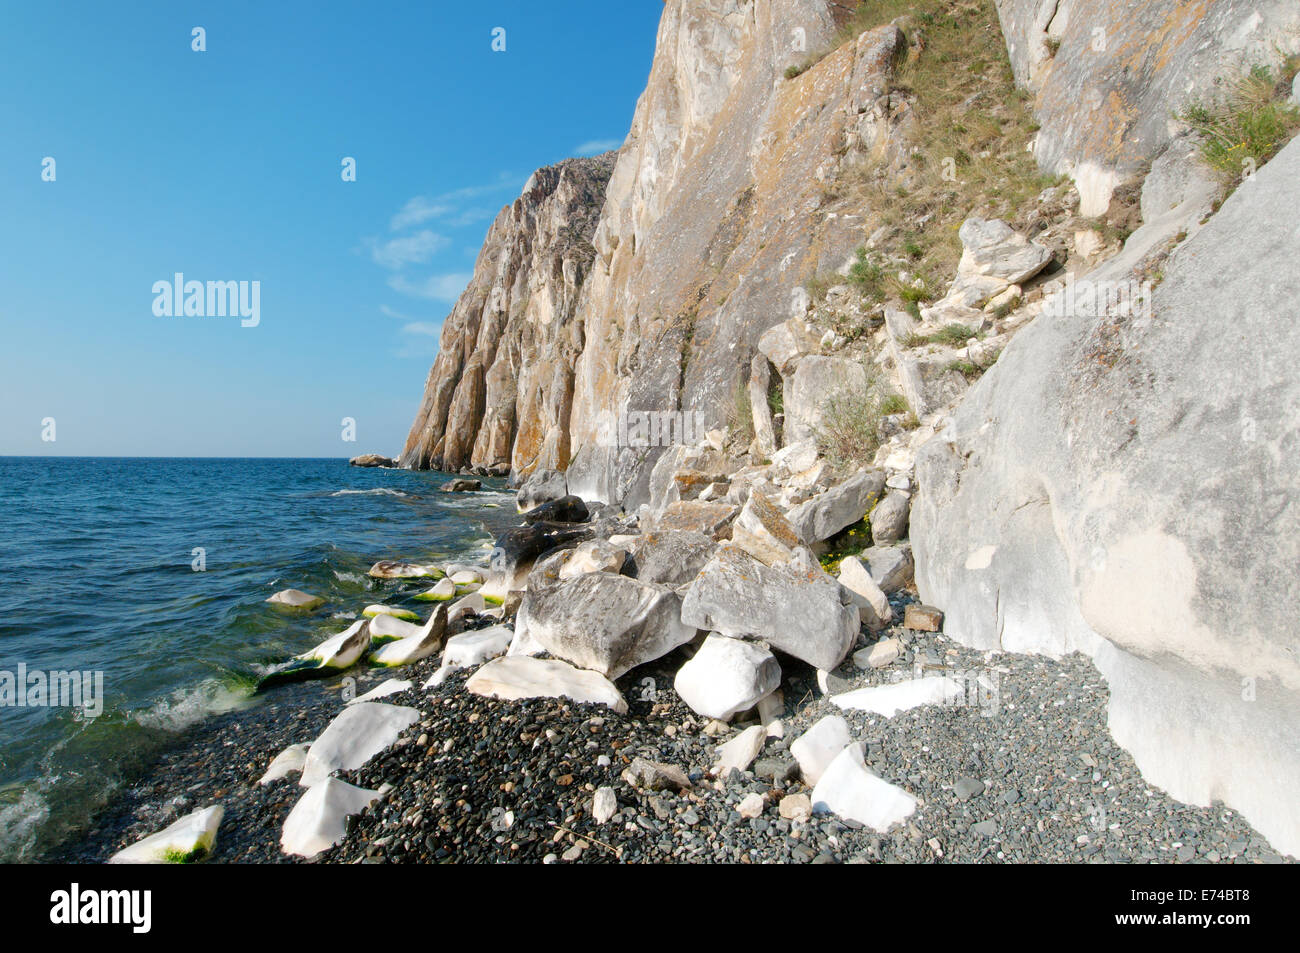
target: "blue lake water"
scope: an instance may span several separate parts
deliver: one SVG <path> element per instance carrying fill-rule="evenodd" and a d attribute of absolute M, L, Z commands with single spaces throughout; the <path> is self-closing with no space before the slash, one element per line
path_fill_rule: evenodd
<path fill-rule="evenodd" d="M 0 678 L 25 666 L 29 674 L 57 671 L 103 672 L 103 712 L 93 719 L 77 708 L 0 706 L 0 861 L 28 858 L 77 829 L 181 730 L 214 713 L 257 703 L 251 687 L 265 669 L 343 629 L 372 601 L 408 604 L 425 615 L 429 603 L 407 602 L 420 583 L 371 581 L 365 572 L 375 560 L 390 558 L 484 562 L 493 536 L 517 522 L 512 499 L 500 481 L 484 480 L 484 493 L 440 494 L 444 473 L 350 468 L 344 460 L 45 458 L 0 457 Z M 288 612 L 264 603 L 269 595 L 289 587 L 324 596 L 327 604 L 309 614 Z"/>

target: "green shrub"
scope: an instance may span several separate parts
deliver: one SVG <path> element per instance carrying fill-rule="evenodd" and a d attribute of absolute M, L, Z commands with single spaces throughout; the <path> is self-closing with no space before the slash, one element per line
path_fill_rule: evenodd
<path fill-rule="evenodd" d="M 1201 151 L 1206 162 L 1231 187 L 1239 183 L 1247 173 L 1269 161 L 1300 129 L 1300 109 L 1288 101 L 1289 89 L 1288 75 L 1294 78 L 1298 60 L 1293 56 L 1284 66 L 1277 77 L 1267 66 L 1257 66 L 1244 75 L 1224 84 L 1224 94 L 1217 103 L 1197 102 L 1185 108 L 1180 118 L 1202 137 Z"/>

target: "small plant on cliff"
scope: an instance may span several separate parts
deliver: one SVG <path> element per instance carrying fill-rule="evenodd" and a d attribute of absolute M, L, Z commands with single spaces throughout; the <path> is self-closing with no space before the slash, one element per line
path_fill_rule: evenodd
<path fill-rule="evenodd" d="M 1201 152 L 1206 162 L 1230 187 L 1234 187 L 1279 152 L 1300 130 L 1300 109 L 1288 101 L 1292 81 L 1300 67 L 1300 55 L 1289 58 L 1277 74 L 1265 66 L 1257 66 L 1244 75 L 1224 83 L 1224 92 L 1220 101 L 1214 103 L 1196 102 L 1185 109 L 1180 118 L 1191 126 L 1202 138 Z"/>
<path fill-rule="evenodd" d="M 819 451 L 836 471 L 844 472 L 871 461 L 881 443 L 880 428 L 882 413 L 882 400 L 874 394 L 875 387 L 869 382 L 866 388 L 844 387 L 832 391 L 823 404 L 821 410 L 821 425 L 814 435 Z"/>
<path fill-rule="evenodd" d="M 753 416 L 753 411 L 746 382 L 738 377 L 732 389 L 731 402 L 726 415 L 726 421 L 728 425 L 744 445 L 748 445 L 754 438 L 755 434 Z"/>

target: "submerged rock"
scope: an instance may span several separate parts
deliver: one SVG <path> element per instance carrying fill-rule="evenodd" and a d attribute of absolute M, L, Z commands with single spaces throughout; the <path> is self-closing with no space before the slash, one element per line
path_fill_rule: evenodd
<path fill-rule="evenodd" d="M 385 645 L 372 653 L 370 660 L 372 664 L 389 667 L 406 665 L 431 655 L 441 648 L 448 628 L 449 614 L 445 605 L 439 605 L 422 628 L 411 626 L 414 630 L 398 640 Z M 372 623 L 372 631 L 376 623 Z"/>
<path fill-rule="evenodd" d="M 288 589 L 276 593 L 269 597 L 266 602 L 294 609 L 310 610 L 318 607 L 325 602 L 323 598 L 295 589 Z"/>
<path fill-rule="evenodd" d="M 442 578 L 443 570 L 436 566 L 389 560 L 384 560 L 375 563 L 367 573 L 373 578 L 388 579 L 423 578 Z"/>
<path fill-rule="evenodd" d="M 370 620 L 363 619 L 355 621 L 347 630 L 324 641 L 314 648 L 271 670 L 258 682 L 257 691 L 263 690 L 277 684 L 329 676 L 345 670 L 357 662 L 370 647 L 371 639 L 369 630 Z"/>
<path fill-rule="evenodd" d="M 420 618 L 415 611 L 378 604 L 373 604 L 364 608 L 362 614 L 367 618 L 373 618 L 377 616 L 386 614 L 403 621 L 418 622 Z"/>
<path fill-rule="evenodd" d="M 349 459 L 349 465 L 366 468 L 395 468 L 399 465 L 396 460 L 376 453 L 365 453 Z"/>
<path fill-rule="evenodd" d="M 482 490 L 482 484 L 480 480 L 463 478 L 457 478 L 446 482 L 439 489 L 443 492 L 470 492 Z"/>

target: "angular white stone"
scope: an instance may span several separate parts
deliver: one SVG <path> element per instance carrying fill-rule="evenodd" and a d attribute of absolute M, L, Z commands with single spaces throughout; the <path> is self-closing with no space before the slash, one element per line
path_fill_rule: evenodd
<path fill-rule="evenodd" d="M 410 664 L 433 654 L 441 648 L 447 627 L 448 614 L 443 606 L 438 606 L 423 627 L 410 626 L 411 632 L 397 641 L 384 645 L 371 654 L 371 663 L 381 666 L 392 667 Z M 373 634 L 375 622 L 371 622 L 371 629 Z"/>
<path fill-rule="evenodd" d="M 302 770 L 306 759 L 306 754 L 311 742 L 304 742 L 288 746 L 274 758 L 259 781 L 260 784 L 264 785 Z"/>
<path fill-rule="evenodd" d="M 444 578 L 431 588 L 414 596 L 415 600 L 426 601 L 446 601 L 451 599 L 456 595 L 457 589 L 456 584 L 450 579 Z"/>
<path fill-rule="evenodd" d="M 838 577 L 840 583 L 850 594 L 854 603 L 858 606 L 861 621 L 873 632 L 882 630 L 892 622 L 894 613 L 886 595 L 876 583 L 869 572 L 856 557 L 849 556 L 841 561 Z"/>
<path fill-rule="evenodd" d="M 604 704 L 620 714 L 627 711 L 626 702 L 612 683 L 599 673 L 580 669 L 558 660 L 546 660 L 523 656 L 496 658 L 482 667 L 465 684 L 470 693 L 509 700 L 537 697 L 566 697 L 579 702 Z"/>
<path fill-rule="evenodd" d="M 880 778 L 865 766 L 861 743 L 854 743 L 845 747 L 826 769 L 815 786 L 811 798 L 815 813 L 833 813 L 843 818 L 854 820 L 881 834 L 911 815 L 917 807 L 917 799 L 902 789 Z"/>
<path fill-rule="evenodd" d="M 452 621 L 467 615 L 476 615 L 486 610 L 486 602 L 483 594 L 479 591 L 469 593 L 453 603 L 448 612 L 448 621 Z"/>
<path fill-rule="evenodd" d="M 499 625 L 484 629 L 460 633 L 447 640 L 439 670 L 423 686 L 429 688 L 438 686 L 454 671 L 479 665 L 506 652 L 514 638 L 514 631 L 509 625 Z"/>
<path fill-rule="evenodd" d="M 593 819 L 598 824 L 605 824 L 616 814 L 619 808 L 616 794 L 613 788 L 608 786 L 602 786 L 595 792 L 592 803 L 591 811 Z"/>
<path fill-rule="evenodd" d="M 847 721 L 839 715 L 829 715 L 822 718 L 790 745 L 790 753 L 797 761 L 807 784 L 815 785 L 834 758 L 849 744 L 851 739 Z"/>
<path fill-rule="evenodd" d="M 746 771 L 761 751 L 767 736 L 765 726 L 757 725 L 746 729 L 729 741 L 717 748 L 718 759 L 713 767 L 713 774 L 717 777 L 724 778 L 732 769 Z"/>
<path fill-rule="evenodd" d="M 186 815 L 159 832 L 148 836 L 116 853 L 108 860 L 110 864 L 164 863 L 183 858 L 200 849 L 211 853 L 224 810 L 220 805 L 214 805 Z"/>
<path fill-rule="evenodd" d="M 680 668 L 674 680 L 674 686 L 679 696 L 692 710 L 706 717 L 725 721 L 755 705 L 779 686 L 781 678 L 779 663 L 766 647 L 713 633 L 709 635 L 696 655 Z"/>
<path fill-rule="evenodd" d="M 300 783 L 304 787 L 310 787 L 323 781 L 334 771 L 360 768 L 372 757 L 390 746 L 405 728 L 419 720 L 419 712 L 414 708 L 370 702 L 344 707 L 344 709 L 312 744 L 307 754 Z"/>
<path fill-rule="evenodd" d="M 348 701 L 347 705 L 352 705 L 372 701 L 408 690 L 414 687 L 414 683 L 410 680 L 399 680 L 390 678 L 364 694 Z M 307 746 L 303 745 L 304 751 Z"/>
<path fill-rule="evenodd" d="M 740 801 L 736 808 L 738 813 L 745 818 L 755 818 L 762 815 L 766 806 L 766 802 L 762 794 L 756 793 L 750 793 Z"/>
<path fill-rule="evenodd" d="M 345 820 L 348 815 L 359 813 L 380 797 L 379 792 L 354 786 L 335 778 L 326 778 L 303 794 L 288 815 L 283 825 L 280 843 L 283 852 L 310 858 L 341 841 L 345 833 Z"/>
<path fill-rule="evenodd" d="M 387 614 L 380 614 L 370 620 L 370 632 L 372 644 L 403 639 L 419 635 L 424 627 L 413 622 L 403 620 Z"/>
<path fill-rule="evenodd" d="M 318 662 L 321 667 L 341 670 L 351 666 L 367 651 L 370 645 L 370 636 L 368 628 L 368 620 L 362 619 L 353 623 L 348 629 L 326 640 L 307 652 L 295 657 L 299 660 Z"/>
<path fill-rule="evenodd" d="M 484 577 L 480 571 L 472 569 L 462 569 L 452 574 L 449 578 L 455 585 L 460 586 L 478 583 L 483 583 Z"/>
<path fill-rule="evenodd" d="M 961 684 L 945 676 L 927 676 L 896 683 L 871 687 L 831 696 L 831 701 L 841 709 L 871 711 L 890 718 L 898 712 L 929 704 L 945 704 L 961 699 L 965 694 Z"/>
<path fill-rule="evenodd" d="M 876 669 L 886 667 L 898 658 L 901 653 L 901 643 L 899 639 L 891 638 L 883 639 L 868 647 L 855 652 L 853 656 L 854 664 L 860 669 Z"/>

